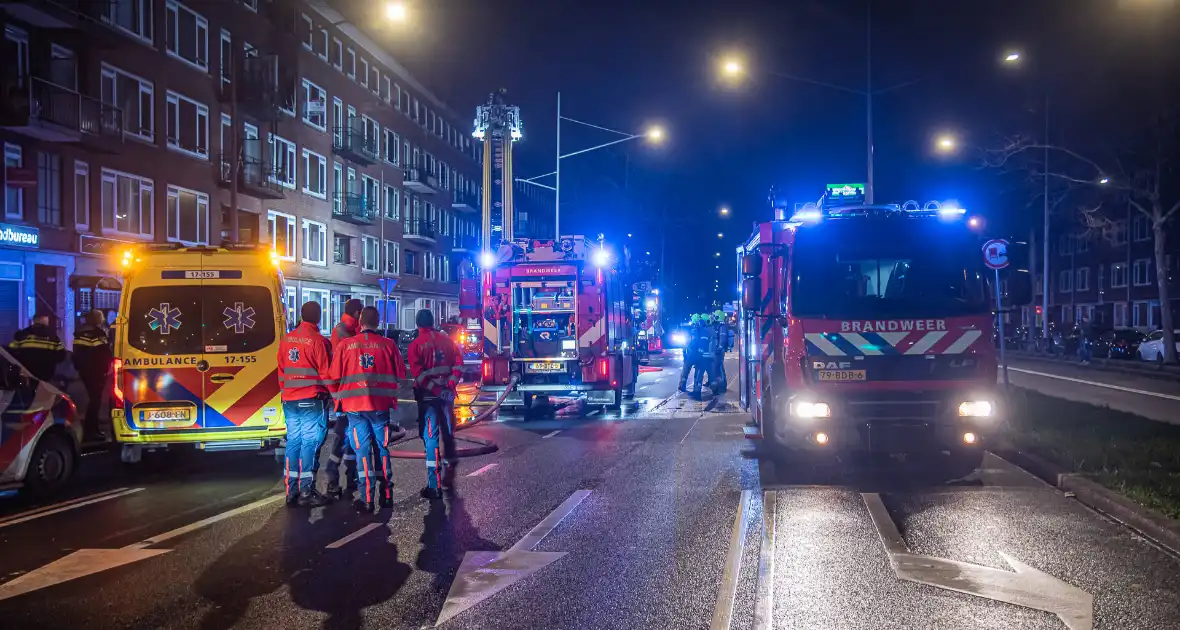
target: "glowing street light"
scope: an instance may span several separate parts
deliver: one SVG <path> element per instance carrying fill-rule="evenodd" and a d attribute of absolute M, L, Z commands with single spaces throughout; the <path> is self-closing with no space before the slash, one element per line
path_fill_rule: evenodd
<path fill-rule="evenodd" d="M 1098 184 L 1104 185 L 1109 184 L 1110 181 L 1108 177 L 1103 177 L 1099 180 Z"/>
<path fill-rule="evenodd" d="M 664 136 L 664 132 L 662 128 L 658 126 L 653 126 L 648 129 L 646 135 L 647 139 L 652 142 L 657 143 L 663 140 Z"/>
<path fill-rule="evenodd" d="M 1004 58 L 1004 62 L 1010 64 L 1017 63 L 1022 60 L 1022 55 L 1017 51 L 1009 51 Z"/>
<path fill-rule="evenodd" d="M 745 73 L 745 67 L 743 62 L 739 59 L 735 57 L 730 57 L 723 60 L 721 66 L 722 74 L 727 77 L 735 78 L 739 77 Z"/>
<path fill-rule="evenodd" d="M 935 147 L 939 153 L 948 154 L 955 152 L 958 147 L 958 143 L 955 137 L 949 134 L 940 134 L 935 141 Z"/>
<path fill-rule="evenodd" d="M 724 234 L 722 232 L 718 232 L 717 234 L 717 238 L 722 239 L 720 238 L 724 238 Z"/>
<path fill-rule="evenodd" d="M 728 217 L 730 213 L 730 209 L 726 206 L 722 206 L 719 211 L 719 214 L 724 217 Z"/>

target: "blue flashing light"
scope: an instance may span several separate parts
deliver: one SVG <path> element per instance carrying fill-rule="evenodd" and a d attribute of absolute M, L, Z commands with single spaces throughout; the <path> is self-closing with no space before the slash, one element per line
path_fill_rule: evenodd
<path fill-rule="evenodd" d="M 593 261 L 595 265 L 601 268 L 606 267 L 610 264 L 610 254 L 605 248 L 597 248 L 593 254 Z"/>
<path fill-rule="evenodd" d="M 489 269 L 495 267 L 497 262 L 496 257 L 491 251 L 483 251 L 480 256 L 480 264 L 482 268 Z"/>
<path fill-rule="evenodd" d="M 940 218 L 947 220 L 955 220 L 965 215 L 966 211 L 965 209 L 957 207 L 940 207 L 937 212 Z"/>
<path fill-rule="evenodd" d="M 791 218 L 791 222 L 815 222 L 822 219 L 822 212 L 817 209 L 806 209 L 795 213 Z"/>

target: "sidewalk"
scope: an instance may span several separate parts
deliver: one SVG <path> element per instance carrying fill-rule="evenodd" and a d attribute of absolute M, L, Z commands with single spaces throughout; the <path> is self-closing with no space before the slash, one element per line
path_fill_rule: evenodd
<path fill-rule="evenodd" d="M 1059 356 L 1021 350 L 1007 349 L 1008 356 L 1015 359 L 1063 364 L 1071 364 L 1082 369 L 1123 373 L 1147 377 L 1180 382 L 1180 366 L 1159 366 L 1153 363 L 1143 362 L 1133 359 L 1124 360 L 1114 359 L 1095 359 L 1088 365 L 1082 365 L 1076 356 Z"/>

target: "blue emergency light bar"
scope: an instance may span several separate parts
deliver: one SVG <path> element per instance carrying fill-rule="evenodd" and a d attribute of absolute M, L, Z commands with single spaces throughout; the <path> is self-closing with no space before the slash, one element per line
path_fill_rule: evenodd
<path fill-rule="evenodd" d="M 826 197 L 818 204 L 808 203 L 798 209 L 788 221 L 796 223 L 814 223 L 824 219 L 876 216 L 936 217 L 949 221 L 958 220 L 966 214 L 966 210 L 951 202 L 930 201 L 921 207 L 913 200 L 900 204 L 856 204 L 842 205 L 838 202 L 833 205 L 825 205 Z"/>

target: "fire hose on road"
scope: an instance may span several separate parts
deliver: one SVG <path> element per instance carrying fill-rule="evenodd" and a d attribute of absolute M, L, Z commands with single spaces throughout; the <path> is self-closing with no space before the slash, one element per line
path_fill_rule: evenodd
<path fill-rule="evenodd" d="M 514 376 L 508 385 L 492 404 L 482 411 L 478 413 L 468 421 L 453 428 L 456 433 L 470 428 L 488 420 L 500 407 L 516 383 L 518 377 Z M 471 457 L 493 453 L 498 450 L 498 446 L 492 441 L 473 437 L 460 437 L 456 435 L 455 440 L 465 442 L 475 445 L 470 447 L 457 448 L 454 457 Z M 420 448 L 416 450 L 390 450 L 390 457 L 409 459 L 425 459 L 425 448 Z M 393 446 L 421 440 L 420 436 L 406 436 L 392 443 Z M 473 407 L 474 398 L 471 403 L 456 406 Z"/>

